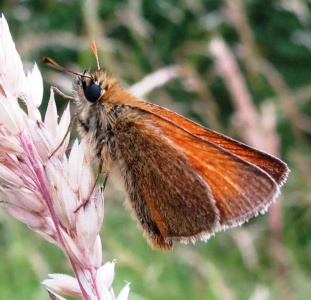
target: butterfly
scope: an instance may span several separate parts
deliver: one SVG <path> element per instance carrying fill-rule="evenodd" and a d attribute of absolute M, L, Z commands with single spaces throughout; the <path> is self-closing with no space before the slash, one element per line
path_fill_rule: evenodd
<path fill-rule="evenodd" d="M 199 239 L 205 241 L 217 232 L 240 224 L 265 211 L 280 193 L 280 188 L 287 178 L 289 170 L 286 164 L 279 159 L 200 125 L 186 118 L 160 106 L 139 100 L 120 86 L 117 80 L 99 67 L 93 72 L 86 70 L 81 74 L 65 69 L 49 58 L 44 57 L 43 61 L 58 69 L 78 75 L 73 86 L 74 95 L 72 99 L 76 102 L 79 111 L 78 128 L 81 137 L 88 146 L 92 158 L 109 173 L 117 173 L 125 188 L 129 205 L 153 248 L 172 249 L 174 241 L 193 242 Z M 93 51 L 98 62 L 97 50 L 93 44 Z"/>

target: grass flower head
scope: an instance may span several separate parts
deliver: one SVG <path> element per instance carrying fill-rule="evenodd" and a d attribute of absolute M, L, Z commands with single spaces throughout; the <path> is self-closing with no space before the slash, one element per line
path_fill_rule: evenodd
<path fill-rule="evenodd" d="M 69 104 L 59 120 L 52 88 L 47 109 L 43 119 L 39 110 L 43 95 L 43 80 L 36 64 L 29 73 L 25 75 L 20 57 L 17 52 L 4 16 L 0 20 L 0 190 L 4 197 L 1 206 L 14 217 L 24 223 L 48 241 L 58 246 L 63 251 L 70 261 L 75 277 L 71 277 L 63 274 L 51 274 L 49 279 L 43 281 L 53 299 L 65 299 L 57 293 L 89 299 L 127 299 L 129 291 L 127 284 L 116 298 L 111 287 L 114 274 L 114 262 L 102 265 L 102 253 L 99 232 L 104 217 L 104 201 L 103 188 L 94 189 L 95 180 L 89 159 L 85 154 L 85 145 L 75 140 L 68 158 L 65 153 L 69 142 L 69 135 L 60 147 L 58 147 L 66 134 L 70 121 L 70 115 Z M 26 112 L 21 108 L 26 105 Z"/>

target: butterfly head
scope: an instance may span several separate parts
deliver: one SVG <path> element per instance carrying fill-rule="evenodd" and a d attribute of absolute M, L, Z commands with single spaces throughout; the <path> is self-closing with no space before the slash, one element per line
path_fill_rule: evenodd
<path fill-rule="evenodd" d="M 93 105 L 105 101 L 105 95 L 115 83 L 115 79 L 110 76 L 103 70 L 99 70 L 92 72 L 88 69 L 79 75 L 78 75 L 74 84 L 74 90 L 76 94 L 76 101 L 81 105 Z"/>
<path fill-rule="evenodd" d="M 80 73 L 64 68 L 52 59 L 48 57 L 43 57 L 41 61 L 48 65 L 49 65 L 56 69 L 76 75 L 77 75 L 76 79 L 73 85 L 74 92 L 76 97 L 73 97 L 76 101 L 78 105 L 83 107 L 86 105 L 90 106 L 91 105 L 103 102 L 110 95 L 105 96 L 109 89 L 116 83 L 116 79 L 108 75 L 105 70 L 101 69 L 98 62 L 97 52 L 96 52 L 95 56 L 97 61 L 98 69 L 92 73 L 90 69 L 86 69 L 84 72 Z M 70 96 L 66 98 L 71 98 Z M 95 48 L 96 51 L 98 50 Z"/>

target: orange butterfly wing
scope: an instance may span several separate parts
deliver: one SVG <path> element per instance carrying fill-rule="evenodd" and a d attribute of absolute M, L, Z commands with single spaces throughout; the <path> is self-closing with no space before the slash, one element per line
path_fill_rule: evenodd
<path fill-rule="evenodd" d="M 152 113 L 171 122 L 177 126 L 190 133 L 207 141 L 215 144 L 249 162 L 256 165 L 265 171 L 280 185 L 286 180 L 289 171 L 286 164 L 277 158 L 273 156 L 248 146 L 231 138 L 211 130 L 200 125 L 186 118 L 160 106 L 141 101 L 138 106 L 139 108 Z"/>
<path fill-rule="evenodd" d="M 287 170 L 286 165 L 273 157 L 210 131 L 172 112 L 151 104 L 141 102 L 130 106 L 132 111 L 124 118 L 120 118 L 115 125 L 115 138 L 119 168 L 125 180 L 129 194 L 130 200 L 143 227 L 147 232 L 153 246 L 167 248 L 171 247 L 172 239 L 188 241 L 208 236 L 223 228 L 236 225 L 256 215 L 270 204 L 279 192 L 278 182 L 282 181 L 287 175 L 279 171 L 269 175 L 269 165 L 277 165 L 279 169 Z M 258 160 L 259 164 L 251 163 Z"/>

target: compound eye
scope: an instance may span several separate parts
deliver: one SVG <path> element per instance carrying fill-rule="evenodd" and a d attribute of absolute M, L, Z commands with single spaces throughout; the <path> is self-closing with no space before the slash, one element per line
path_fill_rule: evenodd
<path fill-rule="evenodd" d="M 84 88 L 84 93 L 87 100 L 92 103 L 96 102 L 99 98 L 101 94 L 102 90 L 100 86 L 93 82 L 90 85 L 86 86 L 85 90 Z"/>

